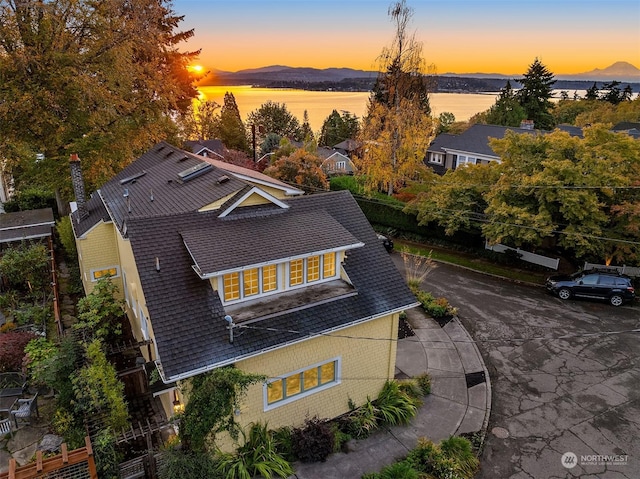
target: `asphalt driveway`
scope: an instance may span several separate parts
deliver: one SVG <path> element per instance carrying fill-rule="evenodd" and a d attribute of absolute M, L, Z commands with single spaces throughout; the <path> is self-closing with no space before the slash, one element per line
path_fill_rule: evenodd
<path fill-rule="evenodd" d="M 558 478 L 562 477 L 617 478 L 640 478 L 640 333 L 632 331 L 640 327 L 640 306 L 613 307 L 605 303 L 572 300 L 565 302 L 546 294 L 543 288 L 518 284 L 440 263 L 424 281 L 424 289 L 438 296 L 444 296 L 459 309 L 459 317 L 478 345 L 490 373 L 492 384 L 492 410 L 479 478 Z M 401 268 L 401 255 L 393 254 L 394 259 Z"/>

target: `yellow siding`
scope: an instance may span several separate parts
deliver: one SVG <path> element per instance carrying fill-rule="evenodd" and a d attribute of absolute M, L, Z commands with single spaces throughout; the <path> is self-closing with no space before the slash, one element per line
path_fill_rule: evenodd
<path fill-rule="evenodd" d="M 249 197 L 245 198 L 239 206 L 251 206 L 270 203 L 272 202 L 256 193 L 252 193 Z"/>
<path fill-rule="evenodd" d="M 226 202 L 232 197 L 238 193 L 236 192 L 232 193 L 219 200 L 211 203 L 199 209 L 198 211 L 201 212 L 209 211 L 218 209 Z"/>
<path fill-rule="evenodd" d="M 76 240 L 78 252 L 80 267 L 85 294 L 89 294 L 93 289 L 96 283 L 92 281 L 91 270 L 104 269 L 111 266 L 120 265 L 120 261 L 115 238 L 117 235 L 113 223 L 100 223 L 86 234 L 84 238 Z M 122 294 L 122 276 L 112 279 L 117 284 L 120 294 Z"/>
<path fill-rule="evenodd" d="M 236 418 L 244 427 L 252 422 L 267 422 L 271 430 L 283 426 L 298 426 L 304 423 L 304 419 L 316 416 L 320 418 L 334 418 L 349 411 L 348 403 L 350 399 L 358 406 L 363 404 L 369 397 L 373 399 L 378 395 L 386 380 L 393 378 L 395 369 L 396 344 L 398 323 L 398 314 L 378 319 L 337 332 L 340 337 L 322 337 L 307 341 L 250 359 L 236 363 L 236 367 L 251 373 L 264 374 L 270 377 L 282 376 L 305 367 L 337 357 L 341 359 L 341 383 L 328 389 L 314 393 L 265 412 L 262 385 L 255 385 L 250 388 Z M 216 443 L 225 449 L 230 449 L 229 438 L 218 437 Z M 356 338 L 394 338 L 389 341 Z"/>
<path fill-rule="evenodd" d="M 121 268 L 123 272 L 123 278 L 126 278 L 127 284 L 127 294 L 129 301 L 124 305 L 131 324 L 132 331 L 137 340 L 143 340 L 141 328 L 141 323 L 140 308 L 142 308 L 144 314 L 147 318 L 148 330 L 150 339 L 154 339 L 153 331 L 151 323 L 140 281 L 131 246 L 130 241 L 121 237 L 120 235 L 116 235 L 116 239 L 121 261 Z M 147 361 L 157 359 L 153 345 L 151 349 L 152 354 L 150 358 L 147 348 L 141 348 L 141 352 Z"/>

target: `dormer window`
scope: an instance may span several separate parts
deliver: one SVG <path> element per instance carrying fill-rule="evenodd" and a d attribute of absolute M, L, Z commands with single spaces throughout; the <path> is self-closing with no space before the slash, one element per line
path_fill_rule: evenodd
<path fill-rule="evenodd" d="M 224 303 L 229 304 L 265 295 L 303 287 L 308 284 L 313 284 L 336 279 L 337 273 L 336 261 L 337 257 L 336 252 L 330 252 L 322 254 L 314 255 L 303 258 L 298 258 L 285 262 L 265 265 L 261 267 L 249 268 L 240 271 L 232 272 L 222 275 L 218 282 L 220 295 Z"/>

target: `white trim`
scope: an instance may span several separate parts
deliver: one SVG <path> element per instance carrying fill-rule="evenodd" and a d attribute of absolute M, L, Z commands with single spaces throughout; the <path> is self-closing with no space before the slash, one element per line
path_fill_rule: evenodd
<path fill-rule="evenodd" d="M 333 248 L 316 252 L 307 253 L 299 255 L 276 259 L 276 260 L 257 263 L 213 272 L 204 274 L 200 270 L 197 266 L 197 263 L 191 266 L 201 279 L 209 279 L 233 272 L 238 272 L 247 269 L 251 269 L 273 264 L 279 264 L 289 262 L 293 260 L 306 258 L 310 256 L 321 255 L 333 252 L 338 253 L 352 249 L 363 247 L 365 244 L 361 242 L 337 248 Z M 195 260 L 189 251 L 190 256 Z"/>
<path fill-rule="evenodd" d="M 140 315 L 139 317 L 141 329 L 141 332 L 144 340 L 146 341 L 150 339 L 149 330 L 148 320 L 140 303 L 138 303 Z"/>
<path fill-rule="evenodd" d="M 122 273 L 123 281 L 123 291 L 125 299 L 127 306 L 131 307 L 130 300 L 130 295 L 126 278 L 126 273 L 123 269 Z"/>
<path fill-rule="evenodd" d="M 224 156 L 212 150 L 207 147 L 204 147 L 194 154 L 201 156 L 207 157 L 206 155 L 202 155 L 201 153 L 206 150 L 206 151 L 214 154 L 224 160 Z"/>
<path fill-rule="evenodd" d="M 220 218 L 226 217 L 228 215 L 237 207 L 244 202 L 247 198 L 253 194 L 257 194 L 262 197 L 266 200 L 278 206 L 283 209 L 288 209 L 290 206 L 275 197 L 257 187 L 252 187 L 249 191 L 244 194 L 229 207 L 218 216 Z"/>
<path fill-rule="evenodd" d="M 244 267 L 241 269 L 232 270 L 227 273 L 218 276 L 217 280 L 219 296 L 223 305 L 231 305 L 243 302 L 295 290 L 302 288 L 336 280 L 340 278 L 340 272 L 339 253 L 335 251 L 330 251 L 326 253 L 312 254 L 296 258 L 293 260 L 303 260 L 302 283 L 294 285 L 290 285 L 290 267 L 291 261 L 287 261 L 275 263 L 271 262 L 258 267 Z M 234 273 L 239 273 L 239 288 L 240 298 L 228 301 L 224 299 L 225 294 L 224 283 L 224 275 Z M 244 282 L 243 273 L 248 270 L 252 270 L 258 268 L 258 279 L 259 293 L 248 296 L 244 296 Z M 266 292 L 262 291 L 263 267 L 272 265 L 276 265 L 276 275 L 277 289 Z M 310 282 L 307 279 L 308 264 L 307 259 L 315 256 L 319 257 L 318 271 L 319 275 L 318 279 Z M 334 268 L 334 275 L 330 276 L 324 277 L 324 254 L 335 253 Z"/>
<path fill-rule="evenodd" d="M 89 274 L 90 272 L 91 282 L 97 282 L 97 281 L 102 278 L 95 278 L 94 273 L 98 271 L 102 271 L 111 269 L 115 269 L 116 270 L 116 274 L 108 277 L 111 278 L 117 278 L 121 276 L 121 272 L 120 267 L 119 265 L 111 265 L 109 266 L 102 267 L 90 269 Z"/>
<path fill-rule="evenodd" d="M 267 381 L 263 385 L 263 408 L 264 412 L 272 410 L 311 395 L 328 389 L 341 384 L 341 380 L 342 358 L 338 356 L 325 361 L 315 363 Z M 334 381 L 329 382 L 292 396 L 283 399 L 270 404 L 268 402 L 268 385 L 277 381 L 281 381 L 293 375 L 315 368 L 325 365 L 330 363 L 335 363 L 334 374 Z"/>
<path fill-rule="evenodd" d="M 304 191 L 291 187 L 285 187 L 281 185 L 268 182 L 249 175 L 242 174 L 234 171 L 229 170 L 225 170 L 238 178 L 252 183 L 256 183 L 261 185 L 270 187 L 284 191 L 285 195 L 290 196 L 299 196 L 304 194 Z M 225 168 L 219 167 L 223 169 Z"/>

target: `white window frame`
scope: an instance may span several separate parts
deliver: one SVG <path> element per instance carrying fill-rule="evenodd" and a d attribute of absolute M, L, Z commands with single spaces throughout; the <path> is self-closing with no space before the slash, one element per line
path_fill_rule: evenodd
<path fill-rule="evenodd" d="M 141 305 L 139 305 L 139 317 L 141 330 L 143 338 L 146 341 L 150 339 L 147 318 Z"/>
<path fill-rule="evenodd" d="M 457 166 L 462 166 L 475 165 L 477 160 L 477 158 L 469 156 L 463 155 L 458 155 L 457 158 Z"/>
<path fill-rule="evenodd" d="M 102 278 L 95 278 L 94 273 L 100 271 L 112 269 L 116 269 L 116 274 L 108 277 L 113 278 L 117 278 L 121 276 L 121 271 L 119 266 L 117 265 L 112 265 L 110 266 L 90 269 L 90 274 L 91 282 L 97 282 L 97 281 Z"/>
<path fill-rule="evenodd" d="M 263 404 L 265 412 L 286 405 L 314 394 L 331 388 L 341 384 L 341 378 L 342 358 L 338 356 L 330 359 L 313 364 L 307 366 L 287 373 L 275 378 L 269 380 L 263 384 Z M 286 391 L 283 391 L 284 399 L 270 404 L 268 402 L 268 389 L 270 384 L 279 381 L 283 380 L 290 376 L 303 372 L 312 368 L 316 368 L 333 362 L 335 363 L 334 372 L 334 381 L 329 382 L 292 396 L 286 398 Z"/>
<path fill-rule="evenodd" d="M 240 298 L 227 301 L 224 298 L 225 294 L 224 285 L 224 275 L 218 276 L 218 289 L 221 300 L 224 305 L 229 305 L 264 297 L 317 284 L 334 280 L 340 277 L 339 263 L 340 251 L 328 251 L 323 253 L 311 254 L 307 256 L 299 258 L 295 258 L 286 262 L 266 264 L 255 268 L 249 267 L 235 271 L 230 271 L 224 274 L 239 273 L 239 288 Z M 259 272 L 258 284 L 260 293 L 248 296 L 244 296 L 244 271 L 258 268 Z M 277 289 L 263 293 L 263 267 L 276 264 L 276 275 Z M 290 284 L 290 265 L 291 261 L 299 260 L 303 260 L 302 283 L 292 286 Z M 319 256 L 319 279 L 311 282 L 307 282 L 308 264 L 308 259 L 314 256 Z M 334 274 L 333 276 L 324 277 L 324 254 L 335 253 Z"/>
<path fill-rule="evenodd" d="M 441 164 L 443 163 L 444 155 L 441 153 L 432 153 L 434 152 L 430 153 L 430 163 Z"/>
<path fill-rule="evenodd" d="M 339 170 L 346 170 L 346 161 L 336 161 L 336 169 Z"/>

